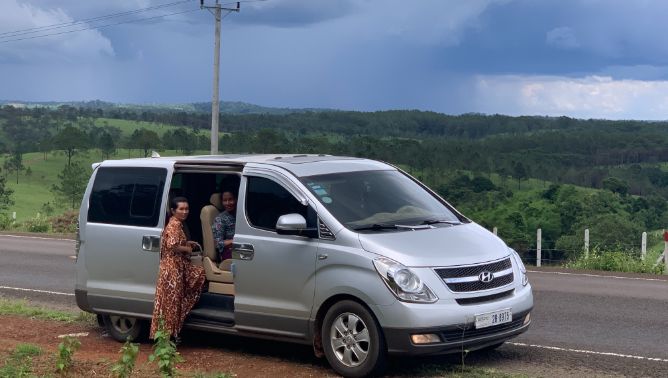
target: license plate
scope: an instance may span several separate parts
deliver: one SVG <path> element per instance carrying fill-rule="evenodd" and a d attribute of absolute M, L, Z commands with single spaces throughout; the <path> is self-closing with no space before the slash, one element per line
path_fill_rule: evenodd
<path fill-rule="evenodd" d="M 477 329 L 484 328 L 501 324 L 507 323 L 512 321 L 512 313 L 510 309 L 503 309 L 497 311 L 481 314 L 475 315 L 475 328 Z"/>

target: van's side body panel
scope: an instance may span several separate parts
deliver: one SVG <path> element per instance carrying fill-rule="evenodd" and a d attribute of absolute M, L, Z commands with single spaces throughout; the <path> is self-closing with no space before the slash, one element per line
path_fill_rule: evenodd
<path fill-rule="evenodd" d="M 240 188 L 237 209 L 237 220 L 234 241 L 235 245 L 244 245 L 253 249 L 253 258 L 249 260 L 235 259 L 233 271 L 235 284 L 235 326 L 240 332 L 267 333 L 299 339 L 308 338 L 308 327 L 315 288 L 315 263 L 319 240 L 302 236 L 280 235 L 273 231 L 252 227 L 245 211 L 249 177 L 263 178 L 268 179 L 282 186 L 298 199 L 304 199 L 303 194 L 296 183 L 288 175 L 282 174 L 276 169 L 270 170 L 247 166 L 244 171 Z"/>
<path fill-rule="evenodd" d="M 167 161 L 138 159 L 134 161 L 104 161 L 95 171 L 88 186 L 80 212 L 81 245 L 80 254 L 81 258 L 77 261 L 77 290 L 86 291 L 88 305 L 94 312 L 124 314 L 139 317 L 150 317 L 152 312 L 156 278 L 159 264 L 159 243 L 165 220 L 165 205 L 167 200 L 169 184 L 173 170 L 173 163 Z M 148 226 L 103 223 L 88 220 L 90 201 L 96 181 L 105 169 L 122 171 L 128 168 L 148 168 L 159 171 L 163 181 L 154 211 L 159 211 L 155 224 Z M 147 238 L 152 242 L 153 246 L 145 245 Z M 119 190 L 126 183 L 118 182 Z M 140 181 L 141 171 L 136 173 Z"/>

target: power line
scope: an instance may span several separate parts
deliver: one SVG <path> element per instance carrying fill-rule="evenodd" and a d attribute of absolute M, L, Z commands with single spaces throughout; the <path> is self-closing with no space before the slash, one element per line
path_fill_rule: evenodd
<path fill-rule="evenodd" d="M 189 10 L 177 12 L 155 16 L 137 19 L 123 21 L 115 23 L 89 27 L 65 31 L 56 33 L 52 33 L 27 37 L 11 39 L 4 40 L 0 40 L 0 44 L 11 42 L 34 39 L 39 38 L 59 35 L 82 31 L 94 29 L 100 29 L 108 27 L 115 26 L 128 23 L 132 23 L 167 17 L 170 16 L 194 12 L 201 9 L 192 9 Z"/>
<path fill-rule="evenodd" d="M 192 1 L 193 0 L 183 0 L 175 2 L 157 5 L 155 6 L 128 11 L 106 15 L 85 19 L 55 24 L 48 25 L 13 31 L 0 33 L 0 38 L 9 38 L 21 35 L 38 33 L 49 30 L 57 29 L 74 26 L 79 24 L 99 21 L 136 14 L 148 11 L 170 7 Z"/>

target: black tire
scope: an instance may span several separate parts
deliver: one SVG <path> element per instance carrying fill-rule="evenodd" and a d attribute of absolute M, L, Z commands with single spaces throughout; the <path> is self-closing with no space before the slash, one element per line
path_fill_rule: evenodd
<path fill-rule="evenodd" d="M 357 302 L 349 300 L 344 300 L 333 305 L 327 312 L 324 318 L 321 332 L 323 349 L 330 366 L 338 373 L 345 377 L 363 377 L 382 373 L 386 366 L 387 350 L 383 334 L 375 318 L 366 307 Z"/>
<path fill-rule="evenodd" d="M 120 342 L 125 342 L 126 340 L 135 341 L 141 341 L 146 337 L 149 327 L 148 322 L 145 320 L 117 315 L 102 315 L 106 330 L 112 338 Z"/>

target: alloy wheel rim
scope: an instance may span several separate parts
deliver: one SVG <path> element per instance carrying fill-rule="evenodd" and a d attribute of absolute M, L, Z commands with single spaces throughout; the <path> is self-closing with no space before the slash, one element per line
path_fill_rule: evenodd
<path fill-rule="evenodd" d="M 368 357 L 370 346 L 370 337 L 368 328 L 362 319 L 354 313 L 342 313 L 333 322 L 330 329 L 330 343 L 333 351 L 338 360 L 347 367 L 355 367 L 361 365 Z"/>
<path fill-rule="evenodd" d="M 135 325 L 137 320 L 135 318 L 131 318 L 119 316 L 110 316 L 111 321 L 113 328 L 122 333 L 126 333 L 130 331 Z"/>

